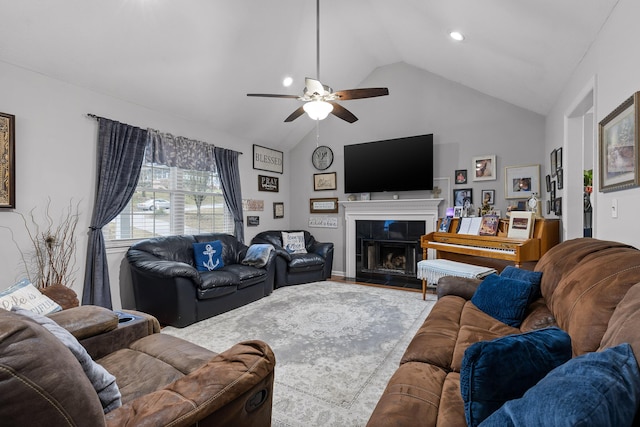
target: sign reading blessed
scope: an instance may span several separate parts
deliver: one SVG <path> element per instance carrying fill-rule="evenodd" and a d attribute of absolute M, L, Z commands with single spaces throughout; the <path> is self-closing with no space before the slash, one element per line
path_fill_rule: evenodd
<path fill-rule="evenodd" d="M 269 171 L 283 174 L 283 152 L 253 144 L 253 168 L 255 169 Z"/>

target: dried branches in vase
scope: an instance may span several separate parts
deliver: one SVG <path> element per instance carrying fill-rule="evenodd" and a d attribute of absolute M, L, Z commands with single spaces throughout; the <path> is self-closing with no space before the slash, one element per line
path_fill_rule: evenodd
<path fill-rule="evenodd" d="M 34 213 L 35 208 L 31 210 L 27 216 L 21 215 L 29 237 L 32 243 L 32 250 L 26 253 L 21 251 L 23 263 L 28 277 L 37 288 L 42 289 L 55 284 L 61 284 L 70 288 L 74 283 L 76 242 L 75 232 L 79 216 L 79 202 L 75 205 L 70 201 L 68 206 L 56 222 L 50 212 L 51 202 L 49 198 L 43 214 L 44 224 L 39 224 Z"/>

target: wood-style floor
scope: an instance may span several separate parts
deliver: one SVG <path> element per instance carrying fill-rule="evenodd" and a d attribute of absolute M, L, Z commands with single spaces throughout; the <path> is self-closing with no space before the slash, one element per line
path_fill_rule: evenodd
<path fill-rule="evenodd" d="M 373 283 L 351 280 L 341 276 L 331 276 L 330 280 L 333 281 L 374 287 L 403 290 L 404 291 L 421 293 L 422 291 L 421 289 L 404 286 L 399 286 L 384 284 Z M 428 286 L 427 291 L 428 294 L 436 294 L 436 289 Z"/>

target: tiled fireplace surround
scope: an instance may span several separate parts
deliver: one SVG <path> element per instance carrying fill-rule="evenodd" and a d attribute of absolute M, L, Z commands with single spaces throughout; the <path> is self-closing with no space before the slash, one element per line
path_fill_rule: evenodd
<path fill-rule="evenodd" d="M 371 244 L 368 254 L 362 253 L 364 265 L 374 252 L 372 240 L 381 236 L 385 244 L 402 249 L 403 245 L 409 250 L 412 245 L 404 240 L 404 233 L 399 233 L 396 240 L 394 235 L 386 230 L 380 233 L 380 224 L 385 224 L 390 229 L 394 226 L 394 222 L 409 222 L 408 225 L 400 224 L 400 229 L 407 230 L 410 238 L 416 238 L 419 246 L 420 223 L 424 223 L 424 234 L 434 231 L 437 225 L 438 208 L 443 199 L 397 199 L 391 200 L 341 201 L 345 211 L 345 230 L 346 278 L 356 279 L 363 272 L 358 273 L 358 261 L 357 254 L 366 249 L 358 248 L 362 243 L 362 239 L 357 239 L 357 234 L 368 228 L 362 221 L 374 221 L 372 228 L 376 230 L 373 236 L 365 236 L 365 245 Z M 405 273 L 396 271 L 396 275 L 411 274 L 415 271 L 415 265 L 408 265 Z M 374 250 L 378 257 L 384 250 L 381 246 Z M 412 263 L 416 262 L 410 254 L 405 261 Z"/>

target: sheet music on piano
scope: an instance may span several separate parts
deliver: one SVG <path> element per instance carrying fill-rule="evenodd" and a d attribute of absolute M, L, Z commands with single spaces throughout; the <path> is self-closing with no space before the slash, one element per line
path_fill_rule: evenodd
<path fill-rule="evenodd" d="M 458 230 L 457 229 L 457 234 L 478 235 L 479 233 L 482 221 L 482 217 L 464 217 L 460 219 L 460 226 Z"/>

